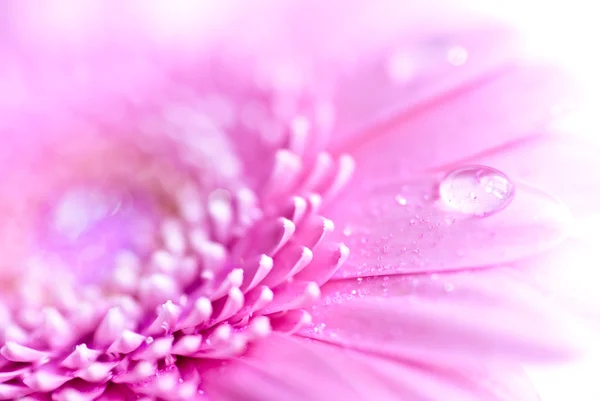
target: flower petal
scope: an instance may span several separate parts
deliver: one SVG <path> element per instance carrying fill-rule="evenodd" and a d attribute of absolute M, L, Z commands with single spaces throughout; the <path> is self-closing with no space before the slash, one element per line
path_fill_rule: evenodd
<path fill-rule="evenodd" d="M 520 261 L 516 263 L 516 268 L 523 272 L 527 279 L 534 285 L 561 302 L 566 308 L 570 308 L 573 313 L 590 317 L 598 324 L 600 315 L 600 294 L 598 293 L 597 268 L 600 264 L 600 257 L 594 235 L 586 238 L 572 238 L 548 252 L 537 255 Z"/>
<path fill-rule="evenodd" d="M 312 342 L 275 334 L 252 348 L 244 359 L 232 362 L 218 370 L 207 370 L 203 375 L 207 395 L 216 401 L 278 401 L 282 400 L 299 401 L 329 401 L 333 393 L 337 399 L 351 401 L 382 400 L 436 401 L 442 399 L 473 401 L 484 399 L 491 401 L 509 400 L 532 401 L 536 399 L 530 388 L 522 385 L 513 392 L 515 382 L 525 383 L 523 376 L 509 375 L 502 370 L 485 371 L 472 369 L 463 371 L 437 368 L 431 365 L 415 366 L 405 363 L 362 354 L 317 342 Z M 496 383 L 504 379 L 508 379 L 499 388 Z"/>
<path fill-rule="evenodd" d="M 324 347 L 274 334 L 265 341 L 256 344 L 243 360 L 233 361 L 219 371 L 214 369 L 209 369 L 202 374 L 206 393 L 211 400 L 220 401 L 260 401 L 278 401 L 282 400 L 297 401 L 309 400 L 314 401 L 327 401 L 333 393 L 340 399 L 352 401 L 365 400 L 364 388 L 355 388 L 350 380 L 359 373 L 355 362 L 341 355 L 334 360 L 327 360 L 319 351 Z M 388 389 L 382 388 L 378 399 L 391 400 L 392 395 Z M 375 391 L 380 390 L 377 385 Z"/>
<path fill-rule="evenodd" d="M 510 269 L 496 268 L 481 271 L 412 276 L 374 277 L 331 282 L 322 288 L 324 302 L 313 309 L 313 327 L 305 330 L 302 335 L 344 346 L 391 356 L 417 359 L 425 361 L 433 359 L 440 361 L 485 360 L 553 360 L 577 356 L 591 344 L 587 327 L 529 286 Z"/>
<path fill-rule="evenodd" d="M 484 26 L 463 24 L 459 30 L 453 29 L 447 32 L 422 28 L 417 35 L 405 35 L 394 40 L 387 50 L 377 56 L 370 57 L 368 62 L 355 67 L 339 83 L 334 102 L 336 109 L 335 135 L 332 139 L 333 148 L 347 148 L 355 140 L 361 141 L 361 135 L 372 134 L 375 127 L 395 119 L 399 115 L 413 112 L 441 96 L 445 97 L 462 88 L 484 83 L 493 78 L 519 53 L 513 31 L 490 23 Z"/>
<path fill-rule="evenodd" d="M 467 86 L 440 96 L 419 107 L 400 114 L 384 126 L 376 127 L 362 135 L 361 139 L 347 144 L 340 151 L 351 153 L 355 158 L 359 167 L 356 178 L 361 181 L 374 177 L 403 176 L 460 160 L 478 153 L 522 138 L 542 128 L 553 116 L 552 108 L 577 95 L 577 89 L 566 74 L 555 68 L 544 65 L 514 65 L 495 78 L 472 86 Z"/>
<path fill-rule="evenodd" d="M 509 176 L 531 184 L 555 196 L 568 206 L 576 217 L 585 217 L 598 212 L 598 205 L 600 201 L 600 193 L 598 189 L 600 181 L 595 174 L 586 174 L 591 169 L 595 169 L 598 164 L 597 154 L 600 147 L 597 142 L 593 142 L 566 134 L 568 135 L 544 135 L 532 136 L 527 140 L 511 144 L 491 153 L 474 156 L 464 161 L 469 163 L 490 165 L 500 170 Z"/>
<path fill-rule="evenodd" d="M 490 365 L 485 362 L 478 361 L 475 365 L 461 366 L 452 365 L 450 368 L 431 362 L 410 366 L 406 364 L 402 365 L 368 355 L 364 359 L 369 365 L 369 370 L 389 377 L 391 382 L 398 382 L 398 376 L 403 378 L 401 387 L 411 389 L 417 394 L 412 396 L 417 400 L 438 401 L 444 395 L 444 399 L 492 401 L 539 401 L 539 397 L 531 382 L 521 367 L 506 365 Z"/>
<path fill-rule="evenodd" d="M 356 182 L 345 194 L 342 206 L 336 205 L 326 213 L 340 229 L 329 236 L 333 241 L 344 242 L 351 250 L 349 258 L 334 277 L 356 277 L 360 276 L 470 268 L 503 263 L 519 259 L 551 248 L 564 238 L 570 219 L 569 209 L 550 196 L 532 187 L 516 183 L 516 197 L 505 209 L 493 215 L 483 218 L 456 212 L 442 205 L 439 193 L 439 185 L 444 176 L 432 174 L 411 181 L 387 180 L 381 177 L 382 183 Z"/>

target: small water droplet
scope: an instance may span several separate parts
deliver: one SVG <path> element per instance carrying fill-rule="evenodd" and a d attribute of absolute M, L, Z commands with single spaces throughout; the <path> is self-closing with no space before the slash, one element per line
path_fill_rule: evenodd
<path fill-rule="evenodd" d="M 448 225 L 452 225 L 456 220 L 456 218 L 448 215 L 449 216 L 444 216 L 444 222 Z"/>
<path fill-rule="evenodd" d="M 450 64 L 457 67 L 461 66 L 465 64 L 468 58 L 468 51 L 464 47 L 456 45 L 458 46 L 453 46 L 448 50 L 447 55 L 447 59 Z"/>
<path fill-rule="evenodd" d="M 398 194 L 395 198 L 396 203 L 402 206 L 405 206 L 407 204 L 407 200 L 403 197 L 399 195 Z"/>
<path fill-rule="evenodd" d="M 510 178 L 500 171 L 486 166 L 466 166 L 454 170 L 443 179 L 439 186 L 440 198 L 447 207 L 465 214 L 483 217 L 490 215 L 503 209 L 510 204 L 515 194 L 515 187 Z"/>

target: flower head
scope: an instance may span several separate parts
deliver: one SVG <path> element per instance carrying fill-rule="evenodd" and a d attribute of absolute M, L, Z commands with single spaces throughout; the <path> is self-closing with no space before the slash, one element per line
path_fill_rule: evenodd
<path fill-rule="evenodd" d="M 529 135 L 564 88 L 556 83 L 557 72 L 529 66 L 506 67 L 487 54 L 488 43 L 504 44 L 504 30 L 472 30 L 439 43 L 412 37 L 398 47 L 376 46 L 393 28 L 331 56 L 340 39 L 322 24 L 314 28 L 324 45 L 309 47 L 310 32 L 294 30 L 267 45 L 261 32 L 242 36 L 228 21 L 233 36 L 208 33 L 198 41 L 184 13 L 174 11 L 176 24 L 153 2 L 144 14 L 132 5 L 135 24 L 117 25 L 107 35 L 95 30 L 103 24 L 80 25 L 86 14 L 64 20 L 26 9 L 14 16 L 18 40 L 11 44 L 15 75 L 2 78 L 18 88 L 4 123 L 2 166 L 11 166 L 0 197 L 4 219 L 0 233 L 6 251 L 1 278 L 0 399 L 105 400 L 153 399 L 162 400 L 398 400 L 482 400 L 535 399 L 514 363 L 569 358 L 579 350 L 580 333 L 553 304 L 520 278 L 518 268 L 564 240 L 571 217 L 569 206 L 527 180 L 539 172 L 531 161 L 516 162 L 515 155 L 558 143 L 564 139 Z M 300 9 L 268 6 L 281 23 Z M 260 27 L 256 20 L 234 11 L 240 26 Z M 25 17 L 42 20 L 33 34 L 18 30 L 31 22 Z M 507 100 L 524 82 L 531 86 L 528 94 Z M 67 44 L 63 29 L 82 33 Z M 113 43 L 114 35 L 126 32 L 123 43 Z M 281 44 L 298 43 L 291 53 Z M 42 52 L 35 45 L 50 42 Z M 314 17 L 331 15 L 327 9 Z"/>

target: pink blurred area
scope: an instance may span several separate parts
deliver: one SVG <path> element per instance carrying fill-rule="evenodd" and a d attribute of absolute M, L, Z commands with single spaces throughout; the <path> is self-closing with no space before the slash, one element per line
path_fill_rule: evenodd
<path fill-rule="evenodd" d="M 0 164 L 5 168 L 17 159 L 27 163 L 36 159 L 36 154 L 10 154 L 16 149 L 27 149 L 27 141 L 39 140 L 36 136 L 14 137 L 7 129 L 13 120 L 42 108 L 61 108 L 89 96 L 79 86 L 93 76 L 95 88 L 107 93 L 132 90 L 160 77 L 162 69 L 152 67 L 161 64 L 166 71 L 188 60 L 195 61 L 201 51 L 210 50 L 229 60 L 237 60 L 231 67 L 243 75 L 257 76 L 273 85 L 288 85 L 292 90 L 308 81 L 339 99 L 354 99 L 341 104 L 339 112 L 346 116 L 335 129 L 334 145 L 346 141 L 366 123 L 433 96 L 494 68 L 512 57 L 543 58 L 568 69 L 585 84 L 587 107 L 573 119 L 565 121 L 572 133 L 598 140 L 598 122 L 594 115 L 600 81 L 597 77 L 597 62 L 586 47 L 594 30 L 575 18 L 563 18 L 571 10 L 582 16 L 587 14 L 576 4 L 555 5 L 537 1 L 484 2 L 435 0 L 424 2 L 417 0 L 382 0 L 375 3 L 361 0 L 284 2 L 275 0 L 244 0 L 106 1 L 81 1 L 75 0 L 29 1 L 4 1 L 0 5 L 0 84 L 0 107 L 5 111 L 0 126 L 0 138 L 20 145 L 0 151 Z M 582 390 L 573 400 L 594 401 L 600 397 L 588 374 L 600 364 L 595 358 L 582 365 L 551 372 L 531 369 L 544 401 L 562 401 L 573 395 L 572 387 Z M 19 227 L 19 218 L 27 214 L 27 209 L 3 208 L 20 180 L 17 175 L 0 193 L 0 217 L 5 218 L 0 237 L 11 245 L 5 261 L 27 251 L 27 233 Z M 443 68 L 426 64 L 405 64 L 401 56 L 396 60 L 398 49 L 416 55 L 442 38 L 448 44 L 460 44 L 449 57 L 460 57 L 460 50 L 468 49 L 469 62 L 459 72 L 446 62 Z M 401 85 L 381 91 L 389 83 L 379 81 L 382 57 L 390 61 L 386 66 L 397 79 L 411 81 L 410 90 Z M 373 80 L 363 87 L 353 82 L 354 72 L 372 71 Z M 373 92 L 366 100 L 356 95 L 356 91 Z M 556 382 L 571 383 L 557 389 Z"/>
<path fill-rule="evenodd" d="M 475 19 L 473 14 L 456 2 L 430 1 L 425 4 L 415 0 L 399 2 L 390 0 L 379 1 L 375 4 L 360 0 L 320 2 L 315 0 L 299 2 L 283 2 L 272 0 L 258 0 L 251 3 L 239 0 L 212 1 L 206 0 L 147 1 L 137 0 L 127 2 L 107 1 L 89 1 L 84 3 L 73 0 L 56 0 L 51 2 L 37 1 L 9 1 L 3 3 L 4 29 L 11 31 L 14 40 L 22 45 L 27 44 L 34 47 L 44 46 L 48 52 L 69 48 L 81 50 L 108 44 L 137 47 L 139 37 L 149 38 L 157 46 L 166 45 L 171 48 L 216 40 L 235 40 L 237 49 L 254 50 L 258 48 L 263 52 L 268 49 L 284 52 L 320 54 L 329 57 L 364 51 L 365 47 L 389 39 L 391 35 L 399 32 L 410 34 L 423 30 L 455 27 Z"/>
<path fill-rule="evenodd" d="M 342 142 L 384 111 L 395 112 L 398 105 L 413 103 L 469 77 L 486 66 L 485 62 L 470 63 L 463 69 L 452 69 L 444 59 L 430 59 L 430 53 L 457 41 L 468 43 L 476 60 L 485 61 L 489 55 L 492 64 L 506 55 L 505 51 L 485 50 L 490 34 L 504 40 L 505 30 L 482 21 L 480 16 L 454 4 L 436 0 L 425 7 L 421 2 L 385 0 L 375 3 L 359 0 L 321 2 L 316 0 L 300 2 L 265 0 L 249 2 L 238 0 L 214 1 L 205 0 L 149 1 L 12 1 L 0 3 L 0 52 L 3 60 L 0 66 L 0 105 L 4 116 L 0 123 L 0 137 L 10 145 L 0 149 L 0 162 L 15 172 L 4 179 L 0 207 L 6 217 L 2 235 L 10 245 L 5 260 L 25 252 L 29 242 L 27 225 L 18 222 L 29 221 L 27 205 L 16 198 L 38 198 L 58 184 L 46 168 L 54 164 L 38 155 L 39 146 L 30 146 L 45 141 L 38 133 L 66 124 L 78 132 L 87 131 L 86 125 L 76 126 L 72 119 L 72 110 L 92 112 L 123 107 L 113 101 L 121 94 L 143 98 L 146 90 L 166 81 L 166 75 L 182 66 L 195 65 L 206 53 L 220 60 L 218 66 L 227 68 L 243 79 L 260 80 L 262 86 L 284 87 L 291 92 L 310 85 L 325 97 L 335 97 L 342 115 L 333 140 Z M 406 69 L 391 56 L 389 64 L 381 63 L 399 50 L 408 54 L 418 53 L 417 64 Z M 15 192 L 13 188 L 26 180 L 23 171 L 42 177 L 39 183 Z M 388 86 L 388 72 L 382 66 L 392 70 L 399 82 L 398 86 Z M 85 141 L 82 134 L 68 137 L 74 148 Z M 363 85 L 354 79 L 359 72 L 374 78 Z M 472 28 L 488 32 L 479 40 L 468 34 Z M 47 137 L 64 141 L 66 133 L 54 132 Z M 417 82 L 408 92 L 403 85 L 407 79 Z M 30 122 L 25 130 L 20 122 L 25 120 Z M 369 96 L 356 95 L 357 91 Z"/>

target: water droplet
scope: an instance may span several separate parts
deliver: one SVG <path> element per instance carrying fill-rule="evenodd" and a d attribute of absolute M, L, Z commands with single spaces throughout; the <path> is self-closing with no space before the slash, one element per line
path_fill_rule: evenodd
<path fill-rule="evenodd" d="M 407 204 L 407 200 L 403 197 L 399 195 L 395 197 L 395 199 L 396 203 L 402 206 L 405 206 Z"/>
<path fill-rule="evenodd" d="M 464 47 L 460 46 L 452 46 L 447 53 L 447 59 L 450 64 L 454 66 L 461 66 L 465 64 L 468 58 L 468 51 Z"/>
<path fill-rule="evenodd" d="M 482 217 L 490 215 L 503 209 L 508 206 L 514 197 L 515 187 L 511 180 L 501 171 L 485 166 L 466 166 L 454 170 L 443 179 L 439 186 L 440 196 L 443 203 L 451 209 L 466 214 Z"/>
<path fill-rule="evenodd" d="M 451 225 L 456 222 L 456 218 L 452 216 L 444 216 L 444 221 L 447 225 Z"/>

